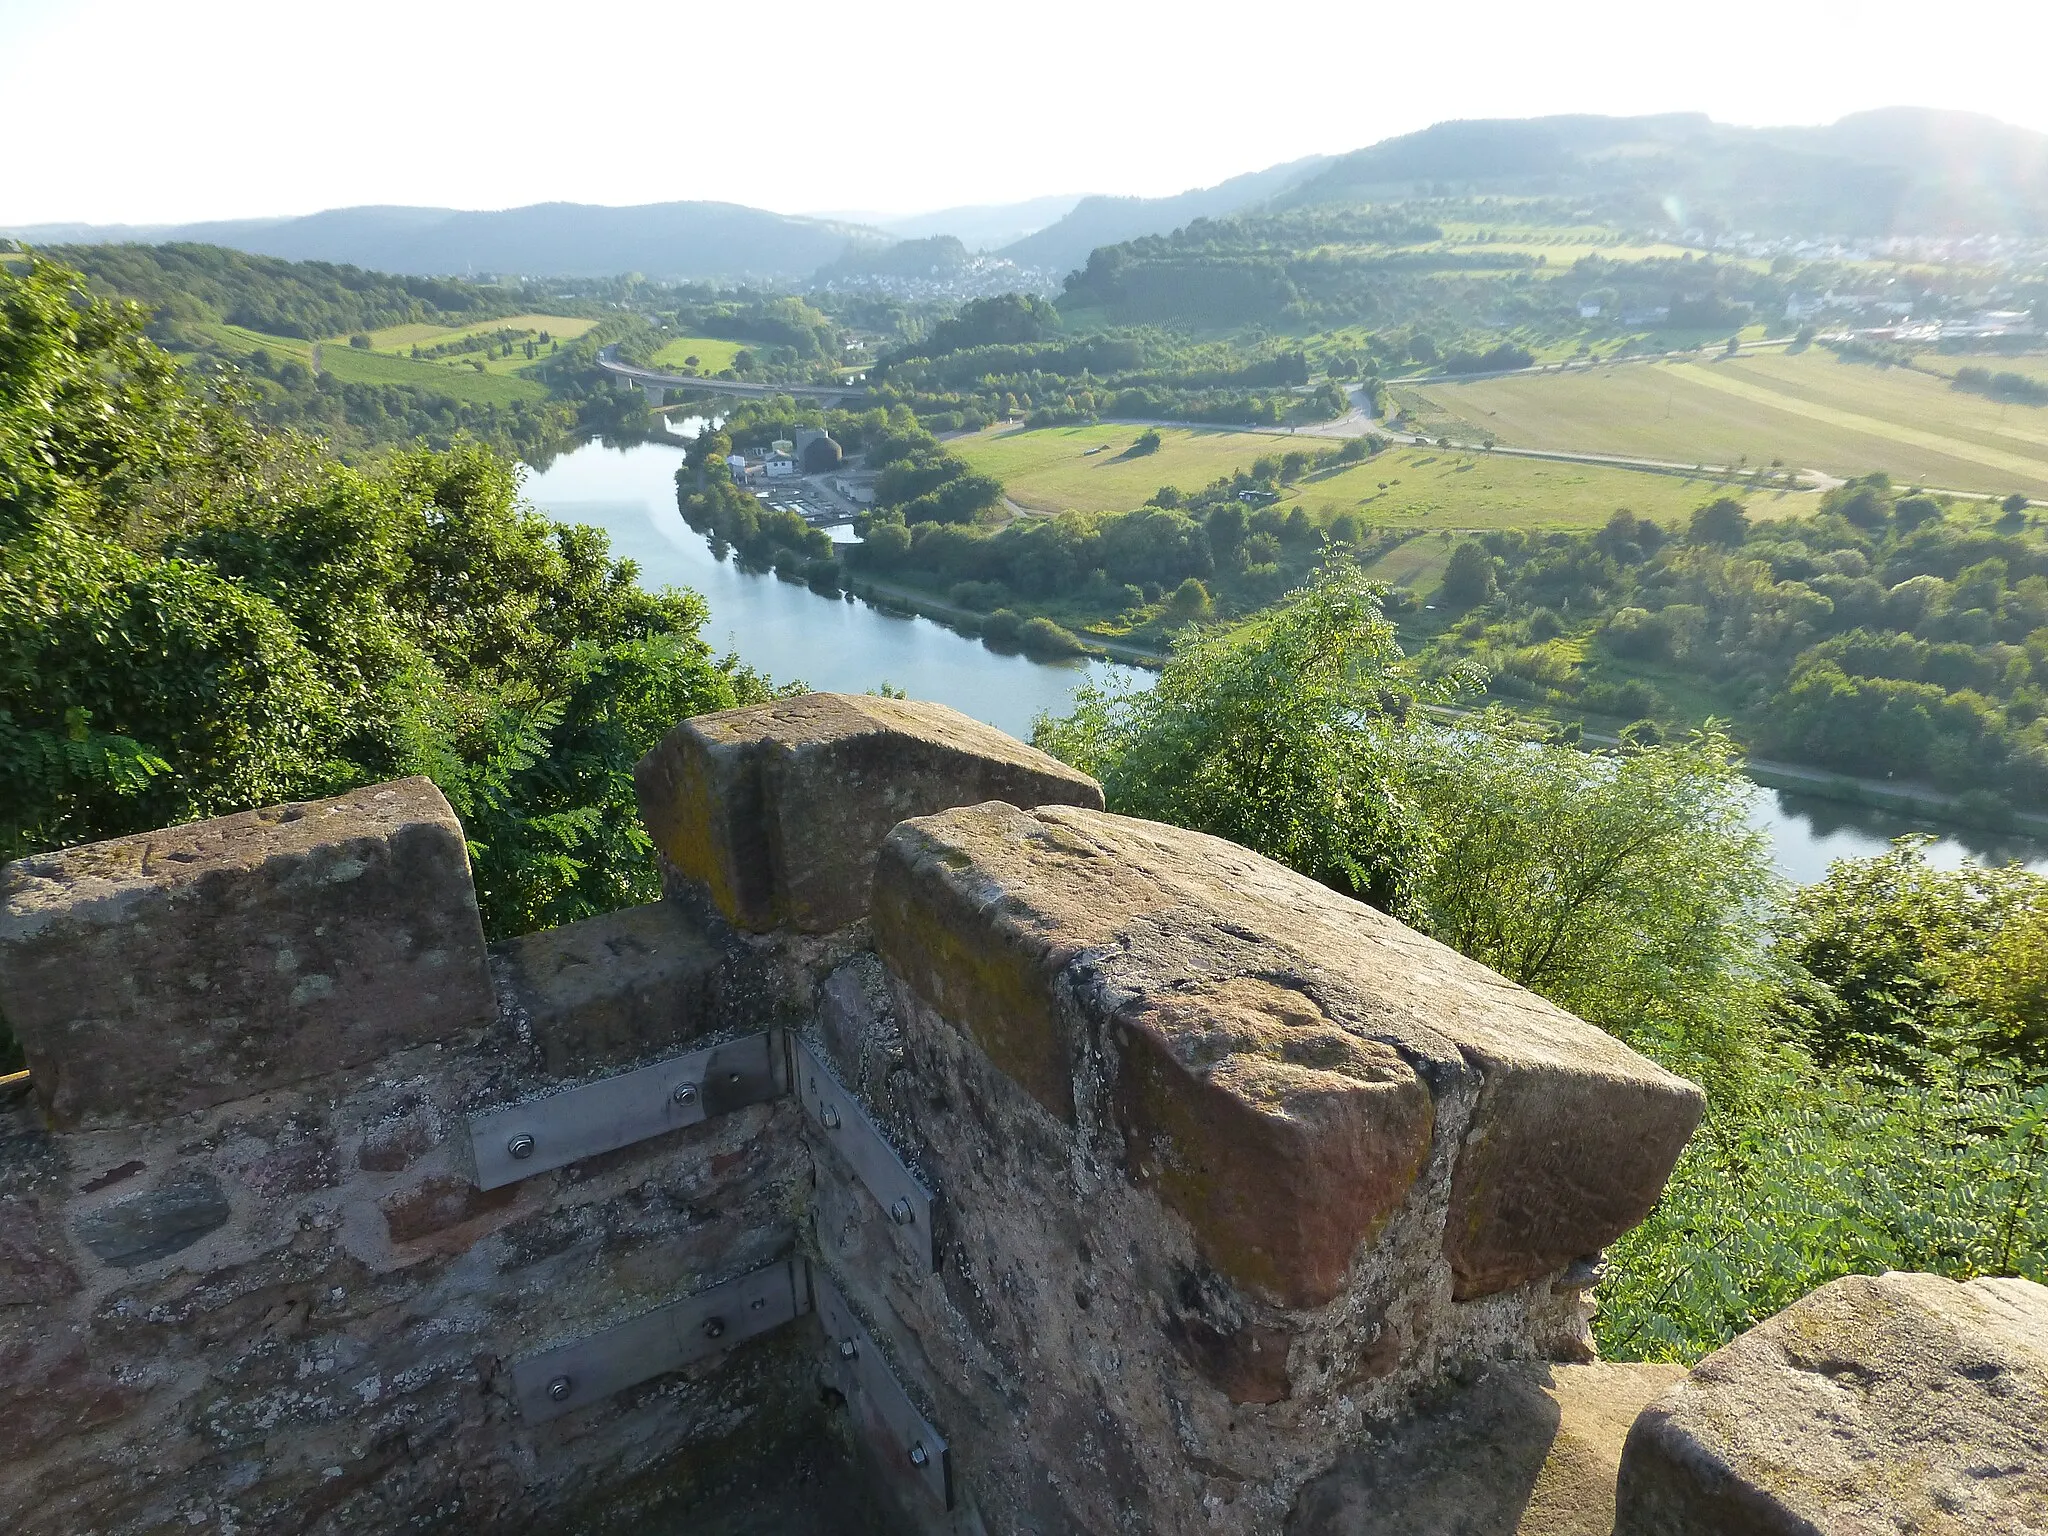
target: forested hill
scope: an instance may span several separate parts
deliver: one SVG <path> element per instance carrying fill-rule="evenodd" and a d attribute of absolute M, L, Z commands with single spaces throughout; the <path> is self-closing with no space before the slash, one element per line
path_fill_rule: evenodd
<path fill-rule="evenodd" d="M 1004 248 L 1000 253 L 1021 265 L 1064 271 L 1080 266 L 1095 248 L 1153 234 L 1165 234 L 1196 219 L 1221 217 L 1267 202 L 1327 166 L 1329 157 L 1315 156 L 1235 177 L 1214 186 L 1159 198 L 1093 196 L 1082 199 L 1069 213 L 1051 225 Z"/>
<path fill-rule="evenodd" d="M 44 254 L 84 274 L 99 291 L 145 303 L 155 312 L 154 331 L 167 338 L 189 323 L 224 322 L 275 336 L 314 339 L 411 323 L 458 324 L 516 313 L 521 306 L 517 291 L 428 278 L 402 276 L 321 262 L 296 262 L 199 244 L 85 245 L 49 248 Z"/>
<path fill-rule="evenodd" d="M 1769 234 L 1849 236 L 2048 233 L 2048 137 L 1969 114 L 1895 108 L 1852 115 L 1824 127 L 1739 128 L 1690 113 L 1628 118 L 1584 116 L 1447 122 L 1344 155 L 1271 200 L 1275 208 L 1378 202 L 1434 195 L 1559 195 L 1585 200 L 1599 218 L 1647 226 L 1745 230 Z"/>
<path fill-rule="evenodd" d="M 481 274 L 603 278 L 634 271 L 656 279 L 802 278 L 856 246 L 893 244 L 891 236 L 861 226 L 794 217 L 728 203 L 673 202 L 626 207 L 556 203 L 485 212 L 395 207 L 336 209 L 292 219 L 234 221 L 138 231 L 71 226 L 7 231 L 33 244 L 134 241 L 199 242 L 287 259 L 345 263 L 386 272 L 426 275 Z"/>

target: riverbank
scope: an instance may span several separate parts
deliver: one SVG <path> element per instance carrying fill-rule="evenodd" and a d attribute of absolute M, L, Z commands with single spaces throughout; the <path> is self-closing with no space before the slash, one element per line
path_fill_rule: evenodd
<path fill-rule="evenodd" d="M 983 638 L 983 627 L 990 615 L 942 601 L 915 587 L 849 574 L 844 585 L 853 596 L 884 610 L 923 617 L 942 624 L 968 639 Z M 1170 658 L 1162 652 L 1112 641 L 1096 635 L 1070 633 L 1079 647 L 1078 655 L 1156 671 Z M 1056 660 L 1056 657 L 1033 657 L 1038 660 Z"/>

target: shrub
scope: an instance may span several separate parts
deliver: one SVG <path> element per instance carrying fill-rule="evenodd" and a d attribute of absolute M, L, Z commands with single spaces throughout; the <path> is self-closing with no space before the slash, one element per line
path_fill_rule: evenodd
<path fill-rule="evenodd" d="M 1026 653 L 1035 657 L 1057 657 L 1077 655 L 1083 653 L 1083 647 L 1076 636 L 1050 619 L 1035 617 L 1023 622 L 1017 633 L 1017 642 Z"/>

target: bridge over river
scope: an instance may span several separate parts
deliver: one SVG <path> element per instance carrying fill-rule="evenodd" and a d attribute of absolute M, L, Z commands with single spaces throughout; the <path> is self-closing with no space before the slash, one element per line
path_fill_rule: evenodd
<path fill-rule="evenodd" d="M 787 396 L 831 402 L 844 402 L 864 399 L 868 392 L 863 384 L 834 385 L 758 383 L 669 373 L 624 362 L 616 357 L 613 347 L 601 349 L 596 362 L 609 374 L 637 385 L 646 393 L 652 406 L 661 408 L 669 392 L 745 397 Z"/>

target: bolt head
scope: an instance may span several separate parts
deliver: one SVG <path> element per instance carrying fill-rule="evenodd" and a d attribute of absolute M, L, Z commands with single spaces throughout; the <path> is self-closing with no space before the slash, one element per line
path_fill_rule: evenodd
<path fill-rule="evenodd" d="M 517 1160 L 525 1160 L 532 1156 L 536 1148 L 535 1138 L 529 1134 L 522 1133 L 511 1138 L 507 1147 L 510 1156 Z"/>
<path fill-rule="evenodd" d="M 690 1083 L 684 1083 L 679 1085 L 674 1089 L 672 1097 L 676 1104 L 686 1106 L 693 1103 L 697 1099 L 698 1093 L 697 1085 Z"/>
<path fill-rule="evenodd" d="M 718 1339 L 726 1330 L 726 1326 L 722 1318 L 714 1316 L 706 1319 L 702 1327 L 703 1334 L 708 1339 Z"/>
<path fill-rule="evenodd" d="M 909 1452 L 909 1460 L 913 1466 L 921 1468 L 927 1465 L 929 1461 L 929 1455 L 921 1441 L 912 1446 Z"/>
<path fill-rule="evenodd" d="M 852 1360 L 857 1357 L 858 1351 L 856 1343 L 851 1339 L 845 1339 L 839 1342 L 838 1348 L 840 1357 L 844 1360 Z"/>
<path fill-rule="evenodd" d="M 915 1210 L 907 1197 L 898 1197 L 890 1207 L 889 1213 L 893 1222 L 898 1225 L 909 1225 L 915 1222 Z"/>
<path fill-rule="evenodd" d="M 571 1377 L 564 1375 L 551 1379 L 546 1390 L 550 1399 L 559 1402 L 569 1398 L 573 1390 L 573 1382 Z"/>

